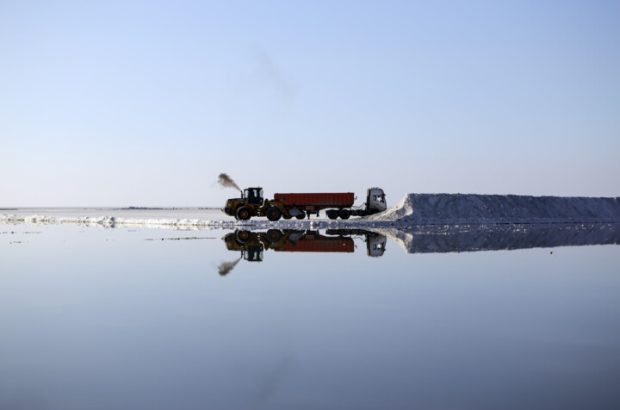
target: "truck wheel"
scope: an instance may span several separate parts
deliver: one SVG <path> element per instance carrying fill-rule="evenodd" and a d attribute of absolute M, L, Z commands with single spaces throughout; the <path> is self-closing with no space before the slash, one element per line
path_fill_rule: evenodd
<path fill-rule="evenodd" d="M 237 209 L 236 215 L 237 219 L 242 220 L 248 220 L 251 218 L 250 211 L 247 207 L 241 207 Z"/>
<path fill-rule="evenodd" d="M 338 217 L 338 211 L 336 210 L 327 210 L 326 213 L 329 219 L 334 220 L 336 220 Z"/>
<path fill-rule="evenodd" d="M 282 239 L 283 235 L 282 231 L 281 231 L 277 229 L 271 229 L 269 230 L 268 230 L 266 235 L 268 240 L 272 243 L 277 242 Z"/>
<path fill-rule="evenodd" d="M 339 216 L 344 220 L 349 219 L 350 215 L 350 211 L 346 209 L 341 209 L 339 212 Z"/>
<path fill-rule="evenodd" d="M 303 212 L 302 214 L 298 214 L 296 217 L 296 219 L 301 220 L 303 220 L 304 219 L 306 215 Z"/>
<path fill-rule="evenodd" d="M 281 218 L 282 214 L 282 213 L 279 208 L 275 207 L 269 207 L 266 212 L 266 214 L 267 218 L 271 221 L 277 221 Z"/>

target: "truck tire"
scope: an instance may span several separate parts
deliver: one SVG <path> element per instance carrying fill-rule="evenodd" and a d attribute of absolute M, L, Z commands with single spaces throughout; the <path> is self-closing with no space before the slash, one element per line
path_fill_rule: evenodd
<path fill-rule="evenodd" d="M 327 217 L 332 220 L 336 220 L 338 218 L 339 212 L 338 210 L 327 210 L 326 213 Z"/>
<path fill-rule="evenodd" d="M 298 214 L 296 217 L 296 219 L 301 220 L 303 220 L 304 219 L 306 215 L 303 212 L 302 214 Z"/>
<path fill-rule="evenodd" d="M 275 229 L 271 229 L 267 231 L 266 236 L 269 241 L 269 242 L 274 243 L 280 241 L 284 235 L 281 230 Z"/>
<path fill-rule="evenodd" d="M 269 207 L 266 211 L 266 214 L 267 218 L 271 221 L 277 221 L 281 218 L 282 214 L 282 213 L 279 208 L 272 206 L 273 207 Z"/>
<path fill-rule="evenodd" d="M 239 207 L 236 212 L 236 216 L 238 220 L 249 220 L 251 217 L 250 211 L 247 207 L 241 206 L 243 207 Z"/>
<path fill-rule="evenodd" d="M 339 212 L 339 216 L 344 220 L 349 219 L 349 218 L 351 215 L 349 210 L 347 209 L 341 209 Z"/>

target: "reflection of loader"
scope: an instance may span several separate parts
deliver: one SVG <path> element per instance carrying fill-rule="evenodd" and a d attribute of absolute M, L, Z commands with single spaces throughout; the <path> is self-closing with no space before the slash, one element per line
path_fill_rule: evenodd
<path fill-rule="evenodd" d="M 224 238 L 227 249 L 231 251 L 241 251 L 243 259 L 253 262 L 261 262 L 263 258 L 264 245 L 260 237 L 257 232 L 255 232 L 244 230 L 237 230 L 233 233 L 229 233 Z"/>

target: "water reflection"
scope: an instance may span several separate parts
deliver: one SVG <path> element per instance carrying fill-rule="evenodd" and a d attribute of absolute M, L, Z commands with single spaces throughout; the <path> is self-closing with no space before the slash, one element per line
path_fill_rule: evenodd
<path fill-rule="evenodd" d="M 209 231 L 196 233 L 147 229 L 89 229 L 67 224 L 43 226 L 32 236 L 28 226 L 0 226 L 0 327 L 5 331 L 0 342 L 0 409 L 37 408 L 55 409 L 106 408 L 168 409 L 172 408 L 279 409 L 388 409 L 617 408 L 620 396 L 612 381 L 620 378 L 620 308 L 618 264 L 620 252 L 618 228 L 610 225 L 542 226 L 419 226 L 404 230 L 318 230 L 324 221 L 312 221 L 312 229 L 274 232 Z M 245 262 L 243 245 L 258 245 L 265 263 Z M 482 252 L 490 250 L 546 247 L 571 246 L 549 256 L 550 251 Z M 310 241 L 346 244 L 329 248 L 332 253 L 311 253 Z M 228 260 L 217 275 L 213 262 Z M 208 239 L 229 234 L 229 243 Z M 16 239 L 24 244 L 8 245 Z"/>
<path fill-rule="evenodd" d="M 229 273 L 242 259 L 251 262 L 262 262 L 266 250 L 281 252 L 354 253 L 355 249 L 354 237 L 359 237 L 363 239 L 366 245 L 366 254 L 371 257 L 380 257 L 385 253 L 387 239 L 385 235 L 381 233 L 360 229 L 327 229 L 322 233 L 315 230 L 270 229 L 266 231 L 237 230 L 226 235 L 223 239 L 228 250 L 241 252 L 239 258 L 233 261 L 222 263 L 218 268 L 219 273 L 223 276 Z"/>
<path fill-rule="evenodd" d="M 509 250 L 533 248 L 549 248 L 565 246 L 620 244 L 620 231 L 617 224 L 522 224 L 520 225 L 457 225 L 415 226 L 404 229 L 327 229 L 323 231 L 314 230 L 274 229 L 263 231 L 237 230 L 224 236 L 224 240 L 228 250 L 240 252 L 239 258 L 222 264 L 217 268 L 221 276 L 227 275 L 242 259 L 251 262 L 259 262 L 263 261 L 265 251 L 286 252 L 310 252 L 323 253 L 328 252 L 351 253 L 355 251 L 354 237 L 362 238 L 365 243 L 367 256 L 378 257 L 384 254 L 388 237 L 397 243 L 408 253 L 435 253 Z"/>
<path fill-rule="evenodd" d="M 519 225 L 482 225 L 440 226 L 419 226 L 404 230 L 398 230 L 392 229 L 384 232 L 389 236 L 400 243 L 408 253 L 434 253 L 509 250 L 536 248 L 549 248 L 567 246 L 602 245 L 609 244 L 620 244 L 620 226 L 616 224 L 521 224 Z"/>

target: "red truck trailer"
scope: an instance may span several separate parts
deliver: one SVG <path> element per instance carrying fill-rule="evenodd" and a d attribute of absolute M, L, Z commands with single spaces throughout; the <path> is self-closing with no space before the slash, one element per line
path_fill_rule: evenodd
<path fill-rule="evenodd" d="M 274 200 L 281 203 L 286 206 L 297 206 L 302 207 L 308 210 L 316 210 L 328 208 L 345 208 L 352 207 L 354 203 L 354 193 L 350 192 L 345 193 L 278 193 L 274 194 Z"/>

